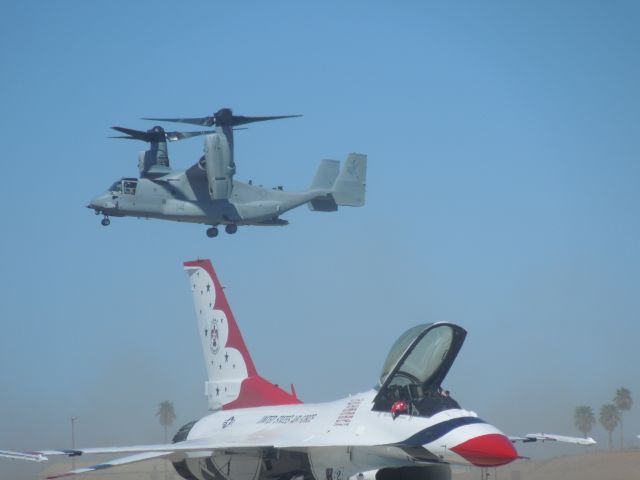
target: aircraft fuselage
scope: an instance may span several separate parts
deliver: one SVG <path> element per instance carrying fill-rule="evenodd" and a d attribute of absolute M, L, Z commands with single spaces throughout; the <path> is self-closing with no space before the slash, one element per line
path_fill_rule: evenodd
<path fill-rule="evenodd" d="M 187 472 L 199 480 L 257 480 L 278 477 L 278 472 L 311 472 L 316 480 L 342 480 L 366 472 L 388 468 L 423 465 L 443 464 L 478 465 L 479 458 L 485 467 L 510 463 L 517 455 L 508 439 L 495 427 L 479 419 L 475 413 L 460 408 L 444 410 L 429 417 L 404 414 L 394 418 L 390 412 L 372 411 L 375 389 L 334 402 L 250 408 L 218 411 L 184 427 L 176 436 L 175 441 L 210 440 L 225 446 L 221 452 L 199 458 L 195 455 L 173 464 L 184 477 Z M 265 446 L 274 446 L 279 455 L 271 456 Z M 496 442 L 502 445 L 502 450 L 495 447 Z"/>
<path fill-rule="evenodd" d="M 287 192 L 280 189 L 269 189 L 241 182 L 234 181 L 232 194 L 229 200 L 212 200 L 207 190 L 196 182 L 190 182 L 188 172 L 176 172 L 160 179 L 142 178 L 123 179 L 107 191 L 90 201 L 88 207 L 105 216 L 151 218 L 212 225 L 287 225 L 286 221 L 276 218 L 281 214 L 305 203 L 314 198 L 328 194 L 328 190 L 313 190 L 299 193 Z"/>

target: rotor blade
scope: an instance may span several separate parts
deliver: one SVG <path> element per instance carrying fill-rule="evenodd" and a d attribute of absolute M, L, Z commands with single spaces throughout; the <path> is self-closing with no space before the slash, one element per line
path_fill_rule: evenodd
<path fill-rule="evenodd" d="M 143 117 L 142 120 L 147 120 L 167 122 L 185 123 L 210 127 L 215 124 L 215 119 L 212 115 L 207 117 L 193 118 L 151 118 Z"/>
<path fill-rule="evenodd" d="M 210 130 L 206 131 L 184 132 L 172 131 L 174 132 L 166 132 L 166 141 L 177 141 L 201 135 L 205 135 L 215 133 L 215 130 Z"/>
<path fill-rule="evenodd" d="M 111 137 L 114 138 L 134 139 L 138 140 L 147 141 L 149 136 L 147 132 L 115 126 L 110 128 L 125 134 L 129 136 Z"/>
<path fill-rule="evenodd" d="M 166 132 L 158 127 L 146 132 L 137 130 L 120 127 L 111 127 L 115 130 L 126 134 L 126 136 L 115 136 L 110 138 L 128 139 L 146 141 L 144 142 L 176 141 L 202 135 L 214 133 L 216 130 L 188 132 L 180 132 L 178 131 Z"/>
<path fill-rule="evenodd" d="M 265 121 L 281 119 L 288 118 L 302 117 L 302 115 L 295 115 L 273 116 L 256 116 L 252 117 L 244 116 L 237 116 L 235 115 L 231 117 L 229 124 L 233 126 L 237 125 L 241 125 L 249 123 Z"/>
<path fill-rule="evenodd" d="M 303 115 L 264 116 L 254 116 L 252 117 L 231 115 L 230 110 L 224 109 L 212 116 L 193 118 L 150 118 L 144 117 L 141 119 L 155 121 L 170 122 L 185 123 L 210 127 L 214 125 L 219 126 L 232 126 L 243 125 L 249 123 L 273 120 L 300 117 Z"/>

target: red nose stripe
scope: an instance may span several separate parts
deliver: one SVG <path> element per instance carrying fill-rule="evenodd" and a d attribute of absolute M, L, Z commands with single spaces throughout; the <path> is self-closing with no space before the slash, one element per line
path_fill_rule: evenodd
<path fill-rule="evenodd" d="M 503 435 L 497 434 L 488 434 L 473 438 L 450 449 L 476 466 L 483 467 L 494 467 L 507 464 L 516 459 L 518 455 L 510 440 Z"/>

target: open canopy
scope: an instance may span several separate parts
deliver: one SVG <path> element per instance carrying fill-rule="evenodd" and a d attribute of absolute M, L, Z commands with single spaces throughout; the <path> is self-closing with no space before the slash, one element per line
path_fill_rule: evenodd
<path fill-rule="evenodd" d="M 411 397 L 423 397 L 429 393 L 437 391 L 446 376 L 460 349 L 466 336 L 466 331 L 457 325 L 449 323 L 435 323 L 419 325 L 407 330 L 393 345 L 384 363 L 379 381 L 380 390 L 376 398 L 376 403 L 384 399 L 389 401 L 398 398 L 398 391 Z"/>

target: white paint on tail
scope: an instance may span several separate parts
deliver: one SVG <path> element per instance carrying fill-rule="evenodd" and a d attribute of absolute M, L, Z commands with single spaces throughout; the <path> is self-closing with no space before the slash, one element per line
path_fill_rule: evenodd
<path fill-rule="evenodd" d="M 211 410 L 220 410 L 222 406 L 235 400 L 240 396 L 241 381 L 249 376 L 247 362 L 253 366 L 250 357 L 246 360 L 243 354 L 249 355 L 245 347 L 243 352 L 229 340 L 230 320 L 235 323 L 217 278 L 200 265 L 192 266 L 184 264 L 189 277 L 207 371 L 208 380 L 205 384 L 205 392 Z"/>
<path fill-rule="evenodd" d="M 285 392 L 258 375 L 217 276 L 209 260 L 198 260 L 184 263 L 185 269 L 189 277 L 208 376 L 205 386 L 205 393 L 211 410 L 242 408 L 257 406 L 300 403 L 296 396 Z"/>

